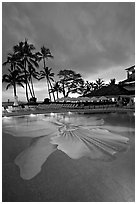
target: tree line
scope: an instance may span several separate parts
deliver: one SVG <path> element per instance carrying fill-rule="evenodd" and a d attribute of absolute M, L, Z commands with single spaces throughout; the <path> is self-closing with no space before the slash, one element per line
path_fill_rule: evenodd
<path fill-rule="evenodd" d="M 9 66 L 8 73 L 3 75 L 2 82 L 7 83 L 6 89 L 12 86 L 13 88 L 14 97 L 17 98 L 17 86 L 21 86 L 21 87 L 25 88 L 25 93 L 27 101 L 29 102 L 31 101 L 36 102 L 37 99 L 35 94 L 34 85 L 34 79 L 38 80 L 38 81 L 44 78 L 46 79 L 48 93 L 50 101 L 55 100 L 59 97 L 59 93 L 62 93 L 64 97 L 68 97 L 70 93 L 77 93 L 81 95 L 84 95 L 94 90 L 102 88 L 105 84 L 103 80 L 99 78 L 94 82 L 85 81 L 80 74 L 70 69 L 60 70 L 57 75 L 59 80 L 55 81 L 55 75 L 51 67 L 47 66 L 48 59 L 55 59 L 50 50 L 50 49 L 43 46 L 39 49 L 41 50 L 37 52 L 34 45 L 29 43 L 27 39 L 20 42 L 12 48 L 12 52 L 7 54 L 7 58 L 3 65 L 4 66 Z M 111 79 L 111 83 L 115 83 L 115 79 Z M 38 70 L 42 63 L 41 71 Z"/>

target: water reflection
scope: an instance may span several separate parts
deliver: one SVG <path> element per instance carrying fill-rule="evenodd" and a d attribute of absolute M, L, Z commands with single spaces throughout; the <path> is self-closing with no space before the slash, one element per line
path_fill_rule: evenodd
<path fill-rule="evenodd" d="M 24 118 L 14 118 L 10 124 L 4 124 L 4 131 L 8 132 L 13 135 L 17 137 L 30 137 L 34 138 L 30 146 L 18 155 L 15 160 L 15 164 L 19 166 L 20 170 L 20 176 L 24 179 L 30 179 L 37 175 L 41 171 L 41 167 L 47 159 L 50 154 L 56 150 L 60 150 L 66 154 L 73 159 L 78 159 L 84 156 L 88 157 L 91 159 L 99 159 L 104 161 L 108 161 L 114 159 L 117 153 L 127 150 L 128 144 L 129 139 L 116 133 L 115 132 L 116 127 L 104 125 L 104 120 L 97 117 L 93 117 L 89 116 L 88 117 L 82 116 L 77 117 L 76 115 L 55 114 L 46 116 L 34 117 L 29 118 L 28 116 Z M 125 131 L 125 127 L 119 129 Z"/>

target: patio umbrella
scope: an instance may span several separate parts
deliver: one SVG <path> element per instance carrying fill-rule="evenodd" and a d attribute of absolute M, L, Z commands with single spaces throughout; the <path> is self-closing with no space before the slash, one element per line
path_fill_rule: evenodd
<path fill-rule="evenodd" d="M 78 97 L 77 100 L 82 102 L 89 101 L 90 101 L 90 98 L 88 97 Z"/>
<path fill-rule="evenodd" d="M 63 98 L 59 98 L 56 100 L 62 102 L 67 101 L 71 101 L 71 97 L 61 97 Z"/>
<path fill-rule="evenodd" d="M 63 97 L 61 98 L 59 98 L 55 101 L 59 102 L 63 102 L 65 98 Z"/>
<path fill-rule="evenodd" d="M 71 101 L 76 102 L 74 101 L 78 101 L 78 99 L 74 97 L 73 98 L 72 96 Z"/>
<path fill-rule="evenodd" d="M 108 98 L 104 96 L 102 96 L 98 99 L 101 100 L 107 100 Z"/>
<path fill-rule="evenodd" d="M 71 97 L 68 97 L 64 98 L 64 102 L 65 101 L 69 102 L 73 100 L 72 99 Z"/>
<path fill-rule="evenodd" d="M 89 101 L 97 101 L 98 99 L 99 98 L 93 97 L 89 99 L 91 100 Z"/>
<path fill-rule="evenodd" d="M 88 97 L 84 97 L 85 102 L 86 101 L 90 101 L 90 98 Z"/>

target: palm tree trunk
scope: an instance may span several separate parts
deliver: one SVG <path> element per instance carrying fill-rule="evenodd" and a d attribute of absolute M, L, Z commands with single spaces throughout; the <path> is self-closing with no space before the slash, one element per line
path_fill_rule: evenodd
<path fill-rule="evenodd" d="M 63 95 L 65 98 L 65 91 L 64 82 L 63 85 Z"/>
<path fill-rule="evenodd" d="M 51 97 L 49 84 L 48 79 L 47 82 L 48 92 L 50 100 L 51 102 Z"/>
<path fill-rule="evenodd" d="M 26 82 L 26 98 L 27 98 L 27 100 L 29 103 L 28 90 L 27 89 L 29 89 L 27 88 L 27 82 Z M 27 80 L 26 80 L 27 81 Z"/>
<path fill-rule="evenodd" d="M 27 85 L 28 83 L 27 79 L 26 66 L 26 60 L 24 61 L 24 65 L 25 77 L 26 89 L 26 97 L 28 102 L 29 102 L 28 91 Z"/>
<path fill-rule="evenodd" d="M 32 98 L 33 98 L 33 94 L 29 83 L 28 81 L 28 87 Z"/>
<path fill-rule="evenodd" d="M 13 86 L 14 94 L 14 106 L 18 106 L 18 99 L 16 89 L 16 81 Z"/>
<path fill-rule="evenodd" d="M 56 101 L 54 92 L 52 92 L 53 96 L 54 102 Z M 48 80 L 50 85 L 51 91 L 52 89 L 52 85 L 50 80 Z"/>
<path fill-rule="evenodd" d="M 50 100 L 51 102 L 51 97 L 49 84 L 48 80 L 47 78 L 47 82 L 48 92 Z M 43 56 L 44 70 L 46 67 L 45 58 Z"/>
<path fill-rule="evenodd" d="M 18 96 L 16 94 L 16 83 L 14 83 L 13 87 L 14 93 L 14 97 Z"/>
<path fill-rule="evenodd" d="M 54 91 L 53 93 L 54 103 L 56 101 Z"/>
<path fill-rule="evenodd" d="M 67 92 L 65 97 L 69 97 L 68 96 L 70 92 Z"/>
<path fill-rule="evenodd" d="M 59 96 L 58 95 L 58 90 L 57 93 L 57 100 Z"/>
<path fill-rule="evenodd" d="M 34 86 L 33 85 L 32 76 L 31 79 L 31 84 L 33 96 L 35 98 Z"/>

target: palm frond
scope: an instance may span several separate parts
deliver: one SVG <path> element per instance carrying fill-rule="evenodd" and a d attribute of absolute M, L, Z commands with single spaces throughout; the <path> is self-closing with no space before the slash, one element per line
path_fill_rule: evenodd
<path fill-rule="evenodd" d="M 21 82 L 17 82 L 18 85 L 24 88 L 24 86 Z"/>
<path fill-rule="evenodd" d="M 41 76 L 37 79 L 40 80 L 45 78 L 45 76 Z"/>
<path fill-rule="evenodd" d="M 5 74 L 4 76 L 3 74 L 2 81 L 3 82 L 9 83 L 10 81 L 9 75 Z"/>
<path fill-rule="evenodd" d="M 6 86 L 6 90 L 8 90 L 9 87 L 13 85 L 11 83 Z"/>
<path fill-rule="evenodd" d="M 54 82 L 54 79 L 52 78 L 50 78 L 50 81 Z"/>
<path fill-rule="evenodd" d="M 34 60 L 30 58 L 31 59 L 29 59 L 32 64 L 35 65 L 36 68 L 40 67 L 39 66 L 39 65 L 36 60 Z"/>
<path fill-rule="evenodd" d="M 50 73 L 49 75 L 50 77 L 54 77 L 55 74 L 54 73 Z"/>
<path fill-rule="evenodd" d="M 8 62 L 7 61 L 3 62 L 2 66 L 3 65 L 4 66 L 6 66 Z"/>

